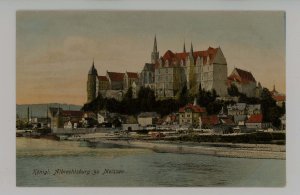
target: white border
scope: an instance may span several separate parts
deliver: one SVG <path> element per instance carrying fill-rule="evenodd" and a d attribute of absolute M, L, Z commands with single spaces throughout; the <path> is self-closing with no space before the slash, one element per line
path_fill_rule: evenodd
<path fill-rule="evenodd" d="M 294 1 L 281 1 L 277 0 L 269 1 L 248 1 L 244 0 L 226 1 L 216 0 L 196 1 L 188 0 L 184 1 L 174 0 L 133 1 L 125 0 L 106 1 L 94 0 L 20 0 L 8 1 L 0 0 L 0 86 L 0 109 L 0 120 L 1 124 L 0 135 L 0 194 L 84 194 L 94 194 L 98 193 L 109 194 L 164 194 L 168 193 L 177 194 L 187 193 L 192 194 L 241 194 L 245 195 L 249 194 L 298 194 L 300 169 L 299 147 L 300 137 L 300 131 L 298 122 L 299 118 L 299 107 L 300 93 L 297 85 L 300 83 L 300 30 L 299 26 L 300 16 L 300 2 Z M 286 48 L 287 108 L 287 186 L 284 188 L 99 188 L 26 188 L 16 187 L 15 154 L 15 118 L 16 114 L 15 103 L 15 86 L 16 82 L 15 73 L 16 70 L 15 65 L 15 14 L 16 10 L 48 10 L 65 9 L 80 10 L 84 9 L 93 10 L 98 10 L 102 9 L 111 10 L 216 10 L 286 10 Z"/>

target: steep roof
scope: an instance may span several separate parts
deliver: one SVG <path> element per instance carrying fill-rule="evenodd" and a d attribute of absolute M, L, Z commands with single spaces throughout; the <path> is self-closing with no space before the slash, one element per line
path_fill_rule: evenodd
<path fill-rule="evenodd" d="M 217 52 L 219 48 L 214 48 L 210 47 L 206 50 L 200 51 L 194 51 L 193 54 L 194 61 L 196 62 L 197 58 L 199 57 L 203 59 L 203 64 L 210 64 L 212 63 Z M 178 64 L 181 60 L 185 61 L 189 55 L 189 52 L 174 53 L 170 50 L 167 50 L 163 56 L 162 59 L 164 63 L 167 59 L 169 61 L 169 65 L 172 66 L 175 64 Z"/>
<path fill-rule="evenodd" d="M 95 67 L 94 68 L 94 63 L 93 63 L 90 69 L 88 74 L 91 75 L 97 75 L 97 71 Z"/>
<path fill-rule="evenodd" d="M 217 115 L 212 115 L 208 116 L 203 116 L 201 117 L 201 121 L 202 125 L 216 125 L 220 123 L 219 118 L 218 119 Z"/>
<path fill-rule="evenodd" d="M 185 106 L 180 108 L 179 111 L 180 113 L 181 111 L 181 113 L 186 111 L 186 109 L 190 109 L 194 112 L 199 113 L 204 113 L 206 112 L 206 108 L 201 107 L 198 105 L 188 104 Z"/>
<path fill-rule="evenodd" d="M 111 81 L 123 81 L 123 80 L 125 73 L 111 72 L 107 72 L 108 75 Z"/>
<path fill-rule="evenodd" d="M 79 111 L 67 110 L 63 110 L 62 113 L 63 116 L 74 117 L 82 117 L 84 113 L 83 111 Z"/>
<path fill-rule="evenodd" d="M 255 115 L 251 115 L 247 121 L 245 122 L 248 123 L 262 123 L 263 115 L 261 114 L 257 114 Z"/>
<path fill-rule="evenodd" d="M 229 82 L 234 81 L 236 81 L 242 83 L 256 82 L 256 81 L 251 72 L 250 72 L 237 68 L 236 67 L 228 78 Z"/>
<path fill-rule="evenodd" d="M 98 76 L 98 80 L 101 81 L 108 81 L 107 77 L 105 76 Z"/>
<path fill-rule="evenodd" d="M 281 101 L 285 101 L 286 97 L 285 95 L 274 95 L 272 96 L 275 101 L 277 102 Z"/>
<path fill-rule="evenodd" d="M 133 78 L 136 79 L 138 78 L 138 73 L 134 72 L 126 72 L 129 78 Z"/>

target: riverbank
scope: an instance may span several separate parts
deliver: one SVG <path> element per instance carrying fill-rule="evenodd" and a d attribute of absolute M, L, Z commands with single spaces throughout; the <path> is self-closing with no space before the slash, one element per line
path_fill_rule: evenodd
<path fill-rule="evenodd" d="M 125 147 L 129 147 L 149 149 L 161 153 L 168 153 L 191 154 L 209 155 L 221 157 L 242 158 L 265 159 L 278 159 L 285 160 L 286 158 L 285 145 L 267 144 L 258 144 L 224 143 L 203 143 L 185 142 L 165 141 L 127 140 L 119 140 L 100 139 L 96 139 L 87 141 L 94 146 L 101 145 L 102 148 L 104 144 Z"/>

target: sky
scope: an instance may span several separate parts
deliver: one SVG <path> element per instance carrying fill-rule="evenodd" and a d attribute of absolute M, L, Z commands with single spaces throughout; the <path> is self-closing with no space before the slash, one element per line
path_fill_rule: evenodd
<path fill-rule="evenodd" d="M 53 102 L 83 105 L 86 101 L 87 74 L 94 60 L 99 75 L 105 75 L 106 71 L 112 71 L 123 72 L 127 71 L 140 72 L 146 62 L 150 62 L 154 38 L 156 34 L 158 47 L 161 56 L 169 49 L 175 52 L 182 52 L 184 41 L 188 52 L 192 41 L 194 51 L 205 50 L 209 47 L 221 47 L 228 64 L 228 76 L 236 66 L 237 67 L 251 72 L 257 81 L 261 82 L 262 86 L 272 89 L 274 84 L 277 91 L 285 93 L 286 86 L 285 59 L 285 13 L 278 11 L 251 11 L 247 12 L 213 11 L 18 11 L 16 17 L 16 86 L 16 104 L 52 103 Z"/>

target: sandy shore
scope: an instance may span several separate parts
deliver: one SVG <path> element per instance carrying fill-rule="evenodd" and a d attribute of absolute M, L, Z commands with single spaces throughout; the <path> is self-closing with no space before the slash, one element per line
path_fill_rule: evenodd
<path fill-rule="evenodd" d="M 284 160 L 286 158 L 285 145 L 265 144 L 254 144 L 216 143 L 194 143 L 186 142 L 182 143 L 178 142 L 152 141 L 144 141 L 132 140 L 128 141 L 120 140 L 113 140 L 97 139 L 91 142 L 97 143 L 97 142 L 101 143 L 114 144 L 122 146 L 151 149 L 156 152 L 176 153 L 187 154 L 193 154 L 210 155 L 222 157 L 243 158 L 269 159 L 280 159 Z"/>

